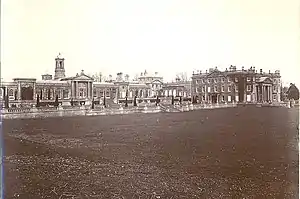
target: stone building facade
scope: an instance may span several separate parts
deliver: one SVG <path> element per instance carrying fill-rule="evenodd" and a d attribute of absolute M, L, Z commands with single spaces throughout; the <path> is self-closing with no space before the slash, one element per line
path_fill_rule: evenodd
<path fill-rule="evenodd" d="M 170 82 L 163 85 L 163 92 L 165 97 L 170 97 L 172 96 L 177 97 L 181 97 L 190 98 L 191 96 L 191 81 L 181 81 L 181 80 L 177 78 L 175 81 L 176 82 Z"/>
<path fill-rule="evenodd" d="M 192 97 L 196 99 L 199 103 L 219 103 L 242 102 L 257 103 L 276 102 L 280 102 L 280 98 L 281 78 L 280 73 L 277 69 L 274 73 L 268 72 L 269 73 L 263 72 L 260 68 L 260 72 L 256 71 L 254 66 L 246 70 L 243 66 L 241 70 L 237 70 L 235 66 L 230 66 L 229 70 L 221 71 L 216 68 L 210 69 L 204 73 L 200 71 L 197 73 L 193 73 L 192 78 Z"/>
<path fill-rule="evenodd" d="M 84 104 L 89 104 L 93 101 L 100 101 L 105 97 L 106 100 L 116 103 L 123 99 L 133 99 L 135 96 L 139 99 L 146 100 L 160 96 L 165 96 L 165 89 L 172 85 L 175 86 L 177 90 L 182 87 L 173 85 L 172 83 L 163 84 L 163 77 L 156 72 L 154 74 L 150 74 L 146 71 L 140 74 L 140 75 L 135 81 L 130 81 L 127 74 L 124 79 L 122 72 L 118 73 L 116 79 L 105 82 L 95 82 L 93 78 L 85 74 L 83 70 L 72 77 L 66 77 L 65 72 L 65 59 L 59 54 L 55 59 L 55 64 L 54 77 L 50 74 L 43 74 L 41 80 L 38 80 L 34 78 L 14 78 L 12 82 L 1 82 L 0 91 L 0 98 L 3 102 L 4 97 L 8 95 L 10 106 L 15 106 L 17 107 L 21 105 L 32 104 L 30 105 L 36 104 L 37 98 L 39 98 L 39 102 L 49 103 L 54 101 L 57 95 L 60 102 L 64 105 L 69 105 L 71 100 L 75 103 L 84 102 Z"/>

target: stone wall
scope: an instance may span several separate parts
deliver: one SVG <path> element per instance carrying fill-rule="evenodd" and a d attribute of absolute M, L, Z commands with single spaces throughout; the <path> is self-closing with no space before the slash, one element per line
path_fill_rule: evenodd
<path fill-rule="evenodd" d="M 91 109 L 83 107 L 78 108 L 67 109 L 61 108 L 48 108 L 44 109 L 40 108 L 41 109 L 34 108 L 28 109 L 30 108 L 22 109 L 3 109 L 1 113 L 3 119 L 7 119 L 28 118 L 34 118 L 55 117 L 61 117 L 82 116 L 110 115 L 121 114 L 143 113 L 156 113 L 161 111 L 159 108 L 155 107 L 139 107 L 115 109 Z"/>
<path fill-rule="evenodd" d="M 194 104 L 178 105 L 164 105 L 160 104 L 159 106 L 129 107 L 124 108 L 122 107 L 117 109 L 107 108 L 91 109 L 88 107 L 81 106 L 83 107 L 61 108 L 63 107 L 55 108 L 37 108 L 15 109 L 16 110 L 11 109 L 7 110 L 7 109 L 2 110 L 1 114 L 3 119 L 31 118 L 59 117 L 87 116 L 111 115 L 122 114 L 147 113 L 172 112 L 185 112 L 189 111 L 205 109 L 228 108 L 233 108 L 238 106 L 238 104 L 211 104 L 213 105 L 200 104 L 192 105 Z"/>

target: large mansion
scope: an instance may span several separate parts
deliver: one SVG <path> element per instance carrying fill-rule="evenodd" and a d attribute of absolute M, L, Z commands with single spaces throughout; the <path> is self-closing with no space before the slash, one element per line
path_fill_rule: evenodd
<path fill-rule="evenodd" d="M 178 81 L 174 83 L 164 83 L 162 78 L 156 71 L 153 75 L 145 71 L 135 80 L 129 80 L 126 74 L 124 78 L 122 72 L 118 73 L 116 79 L 103 82 L 97 82 L 91 77 L 85 74 L 83 70 L 70 78 L 65 76 L 65 59 L 59 54 L 55 59 L 55 64 L 54 77 L 50 74 L 44 74 L 40 80 L 33 78 L 14 78 L 12 82 L 1 82 L 0 97 L 3 101 L 4 96 L 8 95 L 9 103 L 10 105 L 17 106 L 21 104 L 35 104 L 38 97 L 40 102 L 51 102 L 57 97 L 62 104 L 68 104 L 72 100 L 74 103 L 79 102 L 85 102 L 85 104 L 89 104 L 92 100 L 99 101 L 105 97 L 105 99 L 117 103 L 122 99 L 128 98 L 129 99 L 136 97 L 140 99 L 146 99 L 166 96 L 171 95 L 189 97 L 191 89 L 190 86 L 190 82 L 184 82 Z"/>
<path fill-rule="evenodd" d="M 216 68 L 207 70 L 203 73 L 199 71 L 193 74 L 192 79 L 192 94 L 193 98 L 200 102 L 206 103 L 249 102 L 255 103 L 276 102 L 280 102 L 281 82 L 281 78 L 280 73 L 277 69 L 273 74 L 270 70 L 268 73 L 264 72 L 260 68 L 259 72 L 253 67 L 249 67 L 251 68 L 245 70 L 243 66 L 241 70 L 237 70 L 235 66 L 230 66 L 229 70 L 221 71 Z"/>

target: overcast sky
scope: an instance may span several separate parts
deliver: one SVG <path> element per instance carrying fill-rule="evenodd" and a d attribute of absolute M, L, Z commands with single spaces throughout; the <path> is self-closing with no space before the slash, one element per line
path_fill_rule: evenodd
<path fill-rule="evenodd" d="M 191 75 L 193 70 L 203 70 L 217 66 L 224 69 L 231 64 L 248 68 L 252 65 L 266 71 L 279 69 L 285 82 L 296 82 L 299 86 L 300 46 L 299 36 L 300 32 L 300 4 L 298 0 L 172 0 L 48 0 L 2 0 L 1 21 L 1 76 L 6 80 L 16 77 L 31 77 L 40 78 L 42 73 L 54 73 L 54 59 L 60 51 L 65 58 L 66 76 L 72 76 L 84 69 L 86 73 L 101 72 L 106 75 L 112 74 L 114 77 L 117 72 L 127 73 L 132 77 L 146 69 L 150 72 L 158 71 L 167 80 L 173 79 L 177 72 L 187 71 Z"/>

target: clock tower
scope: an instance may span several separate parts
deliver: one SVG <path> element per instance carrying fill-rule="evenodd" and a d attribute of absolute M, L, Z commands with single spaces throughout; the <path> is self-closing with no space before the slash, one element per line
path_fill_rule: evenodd
<path fill-rule="evenodd" d="M 54 79 L 57 80 L 65 77 L 65 75 L 64 60 L 66 59 L 62 58 L 61 53 L 59 53 L 59 54 L 55 59 L 55 72 Z"/>

